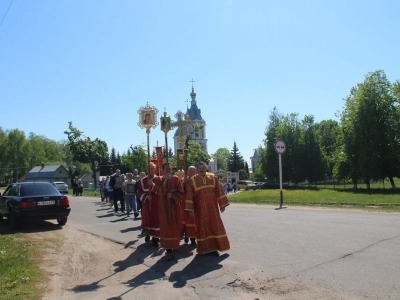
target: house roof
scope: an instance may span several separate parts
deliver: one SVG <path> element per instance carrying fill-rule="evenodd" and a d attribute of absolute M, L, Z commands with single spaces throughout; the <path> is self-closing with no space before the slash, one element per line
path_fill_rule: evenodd
<path fill-rule="evenodd" d="M 94 181 L 93 176 L 93 174 L 91 173 L 86 173 L 80 177 L 79 180 L 84 181 L 90 181 L 90 182 Z M 101 177 L 107 177 L 105 176 L 100 176 L 100 172 L 96 172 L 96 180 L 99 181 L 101 180 Z"/>
<path fill-rule="evenodd" d="M 50 178 L 54 177 L 54 174 L 60 167 L 66 169 L 61 165 L 51 165 L 47 166 L 36 166 L 34 167 L 26 174 L 25 179 L 40 178 Z"/>

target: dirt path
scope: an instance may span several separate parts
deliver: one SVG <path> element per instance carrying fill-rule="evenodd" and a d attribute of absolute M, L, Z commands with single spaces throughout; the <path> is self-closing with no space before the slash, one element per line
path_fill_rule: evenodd
<path fill-rule="evenodd" d="M 49 273 L 48 292 L 43 299 L 47 300 L 62 299 L 197 299 L 320 299 L 345 299 L 317 287 L 312 287 L 284 278 L 277 278 L 273 279 L 263 278 L 249 272 L 235 274 L 234 263 L 224 261 L 224 266 L 216 264 L 212 270 L 202 271 L 205 262 L 198 261 L 194 264 L 194 249 L 184 248 L 180 252 L 180 263 L 191 264 L 183 269 L 175 263 L 166 261 L 161 250 L 155 251 L 147 245 L 134 245 L 135 241 L 130 245 L 122 245 L 79 230 L 72 226 L 65 226 L 63 230 L 56 231 L 64 241 L 57 251 L 49 250 L 43 268 Z M 194 272 L 203 272 L 201 276 L 193 276 Z"/>
<path fill-rule="evenodd" d="M 145 258 L 146 251 L 141 255 L 133 255 L 135 249 L 121 245 L 94 235 L 78 230 L 73 227 L 65 226 L 60 233 L 63 237 L 64 243 L 61 249 L 62 254 L 53 252 L 47 254 L 47 263 L 42 267 L 49 272 L 51 280 L 48 287 L 51 291 L 42 299 L 48 300 L 59 299 L 158 299 L 197 299 L 189 287 L 186 291 L 170 289 L 171 284 L 163 273 L 157 274 L 157 271 L 148 271 L 154 260 L 159 260 L 161 256 Z M 160 298 L 160 291 L 162 291 L 163 298 Z"/>

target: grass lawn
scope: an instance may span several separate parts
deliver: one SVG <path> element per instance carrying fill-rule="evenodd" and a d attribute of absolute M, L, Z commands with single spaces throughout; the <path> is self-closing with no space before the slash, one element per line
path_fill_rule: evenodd
<path fill-rule="evenodd" d="M 37 249 L 32 248 L 27 240 L 20 234 L 15 235 L 0 235 L 0 299 L 40 299 L 41 289 L 35 286 L 41 282 L 43 275 L 38 265 L 37 253 Z"/>
<path fill-rule="evenodd" d="M 46 289 L 44 282 L 49 275 L 40 267 L 44 259 L 46 259 L 46 252 L 50 249 L 55 249 L 60 246 L 60 241 L 54 237 L 54 234 L 48 235 L 43 232 L 17 232 L 8 230 L 8 221 L 4 220 L 0 222 L 0 300 L 32 300 L 41 299 Z"/>
<path fill-rule="evenodd" d="M 87 197 L 98 197 L 100 200 L 100 192 L 98 190 L 94 191 L 95 190 L 84 189 L 82 195 L 82 196 Z M 76 197 L 74 196 L 73 195 L 73 190 L 71 189 L 69 189 L 69 193 L 66 195 L 70 198 L 71 197 Z"/>
<path fill-rule="evenodd" d="M 348 184 L 345 187 L 337 185 L 333 189 L 333 186 L 306 187 L 293 189 L 285 189 L 283 192 L 283 204 L 295 206 L 325 206 L 349 208 L 357 208 L 373 210 L 396 211 L 400 211 L 400 189 L 391 189 L 389 185 L 378 184 L 372 185 L 370 190 L 366 189 L 365 185 L 359 185 L 359 190 L 352 190 L 352 185 Z M 231 203 L 258 204 L 280 205 L 280 192 L 278 188 L 271 190 L 256 190 L 242 191 L 236 194 L 230 193 L 228 197 Z M 99 192 L 95 191 L 83 190 L 83 196 L 100 198 Z M 72 190 L 70 190 L 69 197 L 72 197 Z M 397 182 L 395 186 L 400 186 Z"/>
<path fill-rule="evenodd" d="M 369 209 L 374 210 L 378 209 L 388 211 L 400 211 L 400 190 L 382 189 L 374 189 L 368 190 L 364 189 L 360 189 L 356 191 L 349 189 L 300 188 L 302 189 L 291 189 L 283 190 L 283 204 L 297 206 L 320 206 L 349 207 Z M 273 190 L 255 190 L 244 191 L 234 194 L 229 194 L 228 197 L 231 203 L 261 204 L 280 205 L 280 192 L 278 188 Z"/>

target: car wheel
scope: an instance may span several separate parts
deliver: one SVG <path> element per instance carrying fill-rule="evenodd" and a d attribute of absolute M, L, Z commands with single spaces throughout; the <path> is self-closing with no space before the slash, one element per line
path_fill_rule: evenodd
<path fill-rule="evenodd" d="M 20 222 L 19 218 L 16 214 L 11 208 L 9 211 L 8 219 L 9 221 L 9 225 L 11 229 L 16 229 L 20 228 Z"/>
<path fill-rule="evenodd" d="M 66 224 L 68 219 L 68 217 L 59 217 L 61 218 L 57 218 L 57 221 L 60 226 L 62 226 Z"/>

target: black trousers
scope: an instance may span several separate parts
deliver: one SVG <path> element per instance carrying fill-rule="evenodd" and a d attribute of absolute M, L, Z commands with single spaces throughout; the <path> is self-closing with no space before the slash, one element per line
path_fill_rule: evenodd
<path fill-rule="evenodd" d="M 136 195 L 136 199 L 137 209 L 138 212 L 140 210 L 141 212 L 142 207 L 142 203 L 139 197 Z"/>
<path fill-rule="evenodd" d="M 121 211 L 125 211 L 125 202 L 123 192 L 121 188 L 117 188 L 113 190 L 114 198 L 114 209 L 116 213 L 118 210 L 118 200 L 120 201 L 121 205 Z"/>

